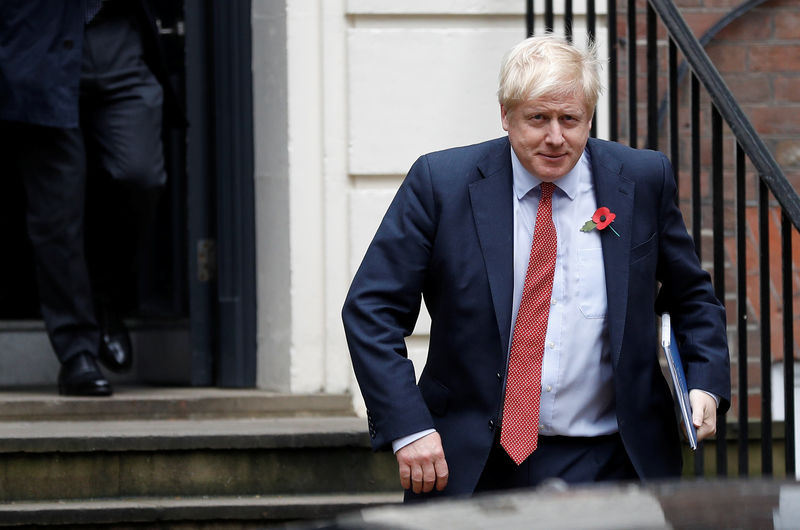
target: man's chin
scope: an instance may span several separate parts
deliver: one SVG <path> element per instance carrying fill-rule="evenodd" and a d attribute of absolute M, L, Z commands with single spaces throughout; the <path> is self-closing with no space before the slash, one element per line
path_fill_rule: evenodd
<path fill-rule="evenodd" d="M 558 180 L 567 174 L 568 170 L 561 168 L 545 168 L 536 175 L 539 179 L 545 182 L 553 182 Z"/>

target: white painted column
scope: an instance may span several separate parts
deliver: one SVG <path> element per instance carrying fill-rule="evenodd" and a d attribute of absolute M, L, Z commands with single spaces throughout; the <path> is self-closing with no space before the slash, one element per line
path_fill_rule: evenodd
<path fill-rule="evenodd" d="M 288 392 L 290 388 L 290 363 L 292 319 L 290 309 L 292 304 L 290 267 L 289 204 L 288 110 L 286 12 L 285 3 L 268 0 L 253 0 L 252 11 L 255 177 L 257 312 L 257 387 Z"/>

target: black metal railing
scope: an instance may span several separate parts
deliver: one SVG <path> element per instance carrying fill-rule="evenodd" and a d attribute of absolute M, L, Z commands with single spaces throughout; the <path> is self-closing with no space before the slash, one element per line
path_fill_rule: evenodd
<path fill-rule="evenodd" d="M 626 33 L 618 35 L 618 7 L 615 0 L 609 0 L 603 21 L 608 35 L 608 138 L 637 147 L 641 132 L 646 139 L 644 147 L 659 150 L 659 142 L 666 141 L 679 189 L 679 200 L 703 264 L 711 268 L 716 296 L 726 304 L 735 390 L 735 412 L 728 421 L 719 417 L 714 467 L 705 464 L 703 450 L 694 455 L 694 473 L 700 475 L 728 476 L 728 446 L 736 447 L 738 476 L 750 475 L 750 446 L 756 439 L 760 445 L 760 474 L 773 476 L 774 446 L 772 412 L 772 362 L 783 355 L 784 420 L 782 432 L 785 476 L 795 477 L 794 400 L 795 336 L 793 307 L 795 296 L 792 249 L 800 229 L 800 199 L 763 140 L 759 137 L 703 48 L 720 29 L 764 0 L 750 0 L 733 9 L 698 41 L 672 0 L 648 0 L 645 8 L 637 7 L 637 0 L 619 0 L 624 10 Z M 533 0 L 526 0 L 526 32 L 563 30 L 567 38 L 573 40 L 576 17 L 570 0 L 565 1 L 563 13 L 554 13 L 552 0 L 545 0 L 543 12 L 537 14 Z M 642 47 L 646 56 L 646 96 L 640 105 L 637 62 Z M 588 39 L 597 36 L 595 5 L 590 0 L 583 15 Z M 747 364 L 757 358 L 761 381 L 751 381 Z M 753 389 L 760 394 L 760 411 L 750 411 L 748 398 Z M 638 42 L 639 16 L 644 13 L 645 44 Z M 749 277 L 748 258 L 757 264 L 757 281 Z M 659 59 L 666 40 L 666 71 L 661 71 Z M 688 122 L 689 146 L 681 144 L 685 135 L 680 122 Z M 703 240 L 710 238 L 711 251 L 706 257 Z M 772 281 L 776 270 L 781 271 L 779 287 Z M 627 86 L 627 93 L 620 99 L 619 86 Z M 666 38 L 658 39 L 659 28 L 666 31 Z M 690 78 L 686 84 L 682 80 L 688 68 Z M 759 434 L 749 428 L 759 422 Z M 689 179 L 689 186 L 680 186 L 684 177 Z M 537 16 L 541 16 L 544 23 L 537 27 Z M 779 326 L 773 328 L 773 320 L 780 320 Z M 732 219 L 725 212 L 736 212 Z"/>

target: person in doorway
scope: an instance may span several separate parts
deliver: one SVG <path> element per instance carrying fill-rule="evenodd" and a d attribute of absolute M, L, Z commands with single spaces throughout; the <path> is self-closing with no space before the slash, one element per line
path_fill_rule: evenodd
<path fill-rule="evenodd" d="M 553 476 L 571 483 L 677 477 L 681 470 L 680 440 L 670 391 L 659 366 L 656 315 L 668 310 L 681 345 L 699 440 L 715 434 L 717 415 L 729 408 L 730 380 L 724 308 L 714 295 L 709 275 L 702 269 L 676 203 L 676 188 L 670 163 L 665 155 L 588 137 L 600 90 L 600 62 L 592 45 L 583 50 L 550 34 L 528 38 L 512 49 L 502 63 L 498 95 L 502 125 L 508 136 L 473 145 L 427 154 L 417 160 L 397 192 L 353 280 L 343 308 L 343 320 L 353 365 L 367 408 L 369 429 L 374 449 L 394 448 L 407 500 L 533 486 Z M 418 383 L 403 340 L 413 330 L 423 297 L 432 319 L 428 357 Z"/>
<path fill-rule="evenodd" d="M 135 238 L 123 230 L 122 223 L 139 226 L 153 218 L 156 199 L 166 179 L 161 138 L 164 96 L 173 98 L 157 45 L 157 34 L 151 10 L 145 0 L 6 0 L 0 4 L 0 130 L 15 158 L 13 162 L 25 185 L 27 205 L 27 226 L 34 253 L 41 311 L 53 349 L 61 364 L 57 383 L 61 394 L 107 396 L 113 390 L 97 364 L 98 358 L 110 371 L 127 371 L 133 362 L 129 334 L 102 285 L 108 281 L 90 276 L 84 247 L 87 174 L 96 172 L 114 184 L 114 191 L 99 197 L 106 209 L 121 213 L 113 234 L 118 246 L 135 247 Z M 105 240 L 93 253 L 102 258 L 110 253 L 116 242 Z M 114 274 L 100 258 L 96 269 L 105 274 Z"/>

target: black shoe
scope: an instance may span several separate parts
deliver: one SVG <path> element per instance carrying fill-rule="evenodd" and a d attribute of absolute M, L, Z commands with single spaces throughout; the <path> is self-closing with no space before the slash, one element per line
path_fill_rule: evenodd
<path fill-rule="evenodd" d="M 59 394 L 63 395 L 84 396 L 108 396 L 112 394 L 111 384 L 105 379 L 93 357 L 87 353 L 80 353 L 62 364 L 58 377 Z"/>
<path fill-rule="evenodd" d="M 98 323 L 100 328 L 101 338 L 99 350 L 99 359 L 104 366 L 110 370 L 117 373 L 126 372 L 131 368 L 133 360 L 132 345 L 128 331 L 122 319 L 115 313 L 101 307 L 98 311 Z"/>

